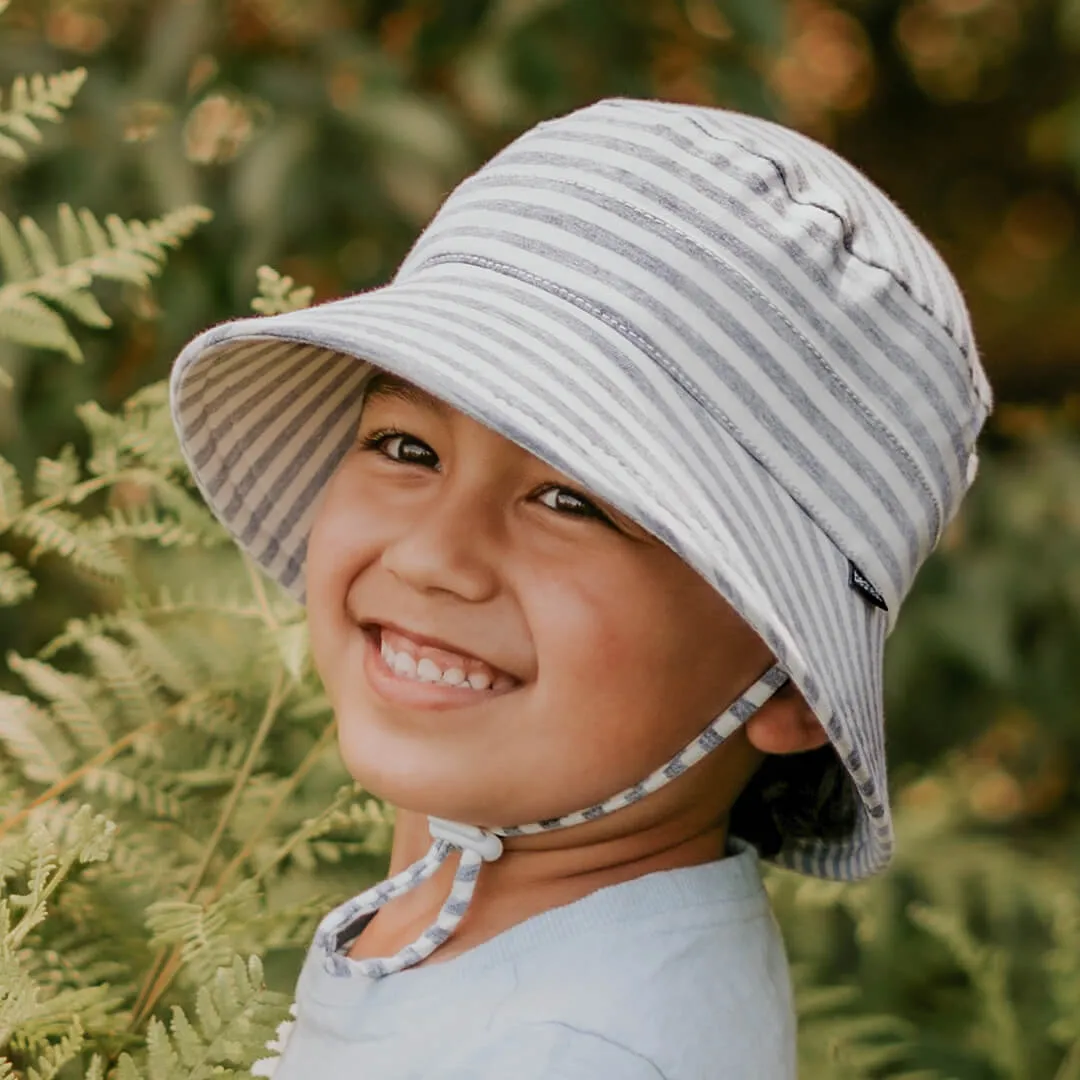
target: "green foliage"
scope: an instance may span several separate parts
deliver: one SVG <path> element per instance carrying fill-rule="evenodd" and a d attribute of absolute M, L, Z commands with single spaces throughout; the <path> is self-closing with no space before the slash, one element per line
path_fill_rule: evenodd
<path fill-rule="evenodd" d="M 251 1063 L 251 1050 L 264 1045 L 272 1024 L 280 1015 L 284 1002 L 281 996 L 270 993 L 265 989 L 261 964 L 252 956 L 246 964 L 237 956 L 231 963 L 221 966 L 198 992 L 195 1004 L 196 1020 L 193 1024 L 183 1009 L 173 1006 L 169 1026 L 153 1017 L 147 1026 L 146 1051 L 139 1064 L 129 1053 L 120 1054 L 117 1064 L 117 1076 L 122 1080 L 146 1077 L 150 1080 L 203 1080 L 210 1076 L 230 1076 L 245 1071 Z"/>
<path fill-rule="evenodd" d="M 960 800 L 917 785 L 899 807 L 900 855 L 888 875 L 854 886 L 838 886 L 774 874 L 769 882 L 774 905 L 785 928 L 798 986 L 803 1065 L 806 1075 L 831 1077 L 1019 1080 L 1064 1078 L 1080 1053 L 1077 1003 L 1080 990 L 1080 870 L 1062 858 L 1062 852 L 1076 849 L 1075 831 L 1056 849 L 1020 850 L 964 826 Z"/>
<path fill-rule="evenodd" d="M 96 279 L 107 279 L 144 287 L 162 270 L 168 249 L 174 248 L 200 224 L 210 219 L 209 212 L 201 207 L 185 207 L 152 222 L 124 221 L 115 215 L 108 215 L 103 224 L 86 208 L 76 212 L 64 203 L 58 210 L 59 253 L 47 234 L 29 217 L 20 219 L 18 230 L 6 215 L 0 213 L 0 262 L 7 282 L 0 289 L 0 335 L 23 345 L 58 350 L 74 360 L 82 360 L 82 351 L 65 323 L 64 314 L 91 328 L 106 329 L 113 324 L 89 288 Z"/>
<path fill-rule="evenodd" d="M 257 272 L 258 294 L 251 305 L 258 314 L 271 315 L 293 311 L 310 305 L 314 291 L 311 286 L 295 287 L 292 277 L 281 275 L 270 266 L 261 266 Z"/>
<path fill-rule="evenodd" d="M 48 993 L 56 959 L 50 953 L 28 952 L 26 947 L 46 917 L 48 900 L 77 864 L 98 862 L 107 859 L 115 826 L 101 815 L 92 815 L 86 806 L 74 812 L 69 806 L 38 817 L 23 835 L 6 836 L 0 844 L 0 1048 L 11 1044 L 15 1051 L 45 1047 L 50 1037 L 70 1032 L 73 1017 L 80 1028 L 71 1035 L 81 1038 L 82 1028 L 101 1029 L 114 1002 L 107 986 L 61 986 Z M 54 1067 L 60 1056 L 71 1057 L 73 1044 L 62 1040 L 52 1047 Z M 37 1066 L 39 1072 L 50 1065 L 48 1059 Z"/>
<path fill-rule="evenodd" d="M 26 152 L 20 141 L 38 144 L 43 140 L 38 123 L 42 121 L 56 123 L 62 120 L 61 110 L 70 108 L 87 75 L 85 68 L 76 69 L 49 76 L 35 74 L 28 79 L 17 77 L 10 90 L 8 107 L 0 110 L 0 157 L 19 162 L 26 161 Z"/>
<path fill-rule="evenodd" d="M 92 401 L 76 410 L 85 427 L 91 451 L 85 466 L 79 462 L 72 447 L 67 445 L 55 459 L 39 458 L 30 498 L 12 465 L 0 458 L 0 539 L 7 535 L 20 544 L 31 564 L 47 554 L 62 557 L 73 569 L 100 581 L 122 581 L 132 569 L 123 556 L 124 545 L 129 541 L 154 540 L 162 546 L 213 545 L 223 539 L 215 521 L 185 483 L 182 461 L 165 405 L 165 387 L 157 385 L 140 392 L 126 404 L 122 416 L 109 415 Z M 9 552 L 0 564 L 0 605 L 19 603 L 33 592 L 33 579 Z M 94 509 L 88 513 L 77 512 L 89 505 Z"/>

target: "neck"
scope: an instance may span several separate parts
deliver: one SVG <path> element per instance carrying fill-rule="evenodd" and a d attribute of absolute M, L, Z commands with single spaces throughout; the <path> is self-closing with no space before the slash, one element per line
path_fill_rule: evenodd
<path fill-rule="evenodd" d="M 616 815 L 565 830 L 532 836 L 505 838 L 503 857 L 482 867 L 471 906 L 452 938 L 437 950 L 426 963 L 444 961 L 545 910 L 573 902 L 601 888 L 660 871 L 703 864 L 723 857 L 727 838 L 727 819 L 704 821 L 688 816 L 672 817 L 646 825 L 634 824 L 630 807 Z M 412 941 L 434 921 L 449 892 L 458 861 L 454 853 L 429 880 L 379 910 L 349 951 L 354 958 L 391 955 Z M 389 875 L 396 874 L 427 854 L 432 842 L 426 815 L 397 810 Z"/>

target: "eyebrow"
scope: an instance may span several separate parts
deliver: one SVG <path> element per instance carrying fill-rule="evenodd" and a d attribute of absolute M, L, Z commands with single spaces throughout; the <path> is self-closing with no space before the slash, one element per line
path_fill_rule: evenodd
<path fill-rule="evenodd" d="M 389 372 L 379 372 L 373 378 L 365 395 L 365 405 L 376 399 L 392 399 L 401 401 L 442 414 L 448 413 L 450 407 L 443 401 L 419 387 Z"/>

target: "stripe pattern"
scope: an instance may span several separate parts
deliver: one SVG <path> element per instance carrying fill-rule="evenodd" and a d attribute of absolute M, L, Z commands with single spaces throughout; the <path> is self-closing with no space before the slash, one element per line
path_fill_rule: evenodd
<path fill-rule="evenodd" d="M 992 403 L 960 291 L 932 246 L 874 185 L 829 150 L 778 125 L 721 110 L 613 99 L 540 125 L 511 144 L 451 195 L 387 287 L 307 310 L 223 324 L 197 337 L 176 360 L 172 384 L 174 417 L 195 479 L 214 512 L 266 572 L 303 600 L 306 543 L 315 501 L 352 439 L 371 372 L 383 368 L 415 383 L 564 472 L 657 535 L 717 589 L 761 636 L 822 721 L 860 796 L 861 819 L 847 840 L 788 842 L 775 861 L 806 873 L 840 879 L 863 877 L 886 864 L 893 844 L 883 745 L 882 660 L 885 641 L 918 568 L 937 542 L 976 473 L 975 441 Z M 852 581 L 866 582 L 885 607 L 872 605 Z"/>
<path fill-rule="evenodd" d="M 359 975 L 377 979 L 415 965 L 430 955 L 451 936 L 469 908 L 483 862 L 496 860 L 502 853 L 501 844 L 491 850 L 484 842 L 485 836 L 508 837 L 548 832 L 594 820 L 631 805 L 662 788 L 717 748 L 789 680 L 779 666 L 773 666 L 682 750 L 643 781 L 586 810 L 532 824 L 500 828 L 467 830 L 478 835 L 472 843 L 461 828 L 444 832 L 432 818 L 433 844 L 426 855 L 405 870 L 343 903 L 321 921 L 313 942 L 327 971 L 338 978 Z M 461 854 L 451 889 L 435 922 L 414 941 L 392 957 L 353 959 L 345 951 L 379 908 L 430 877 L 454 850 Z"/>

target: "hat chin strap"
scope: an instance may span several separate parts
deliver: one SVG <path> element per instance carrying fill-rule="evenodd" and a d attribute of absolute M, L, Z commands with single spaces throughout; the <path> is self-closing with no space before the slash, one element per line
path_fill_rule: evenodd
<path fill-rule="evenodd" d="M 482 864 L 500 859 L 503 851 L 502 837 L 536 834 L 565 828 L 599 818 L 637 802 L 670 782 L 719 746 L 787 682 L 787 675 L 774 665 L 679 753 L 643 781 L 590 808 L 561 817 L 531 824 L 489 829 L 429 816 L 429 828 L 434 841 L 425 856 L 398 874 L 375 885 L 335 909 L 321 923 L 315 935 L 315 946 L 324 952 L 326 968 L 337 975 L 357 973 L 377 979 L 420 963 L 453 934 L 469 907 Z M 351 960 L 340 951 L 357 936 L 378 909 L 432 876 L 451 853 L 460 851 L 460 859 L 452 886 L 435 922 L 415 940 L 392 957 Z"/>

